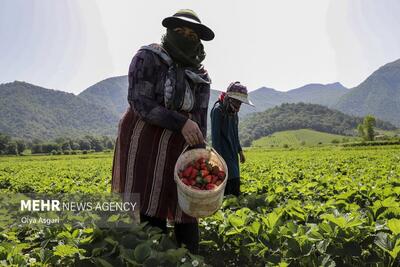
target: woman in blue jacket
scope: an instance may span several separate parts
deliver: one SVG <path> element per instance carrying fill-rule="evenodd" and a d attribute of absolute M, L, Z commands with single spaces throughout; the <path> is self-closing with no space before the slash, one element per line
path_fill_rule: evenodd
<path fill-rule="evenodd" d="M 238 122 L 239 124 L 238 114 L 241 104 L 244 103 L 254 106 L 248 98 L 247 88 L 238 82 L 234 82 L 229 85 L 226 93 L 222 93 L 218 101 L 214 105 L 211 112 L 212 145 L 219 154 L 223 157 L 227 164 L 228 170 L 228 179 L 225 191 L 225 195 L 231 194 L 237 196 L 240 194 L 240 180 L 239 157 L 241 163 L 245 163 L 245 157 L 243 153 L 238 135 Z"/>

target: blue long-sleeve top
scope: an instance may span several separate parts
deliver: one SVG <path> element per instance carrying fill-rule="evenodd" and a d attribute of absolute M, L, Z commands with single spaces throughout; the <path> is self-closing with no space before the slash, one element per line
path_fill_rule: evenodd
<path fill-rule="evenodd" d="M 215 150 L 223 157 L 226 162 L 228 169 L 228 179 L 240 178 L 240 175 L 238 152 L 242 151 L 238 135 L 238 117 L 237 113 L 229 114 L 224 108 L 220 102 L 217 102 L 211 111 L 211 123 L 212 145 Z"/>

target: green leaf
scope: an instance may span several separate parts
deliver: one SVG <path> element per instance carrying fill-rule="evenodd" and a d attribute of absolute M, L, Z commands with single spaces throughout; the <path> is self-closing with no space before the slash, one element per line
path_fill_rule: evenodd
<path fill-rule="evenodd" d="M 229 223 L 235 227 L 235 228 L 239 228 L 243 226 L 245 222 L 242 218 L 234 214 L 230 214 L 228 217 L 228 219 Z"/>
<path fill-rule="evenodd" d="M 363 224 L 365 222 L 364 221 L 357 217 L 353 217 L 349 216 L 350 217 L 340 216 L 336 216 L 332 214 L 324 214 L 320 216 L 321 218 L 331 222 L 343 229 L 348 228 L 355 227 Z"/>
<path fill-rule="evenodd" d="M 160 246 L 162 249 L 162 250 L 175 249 L 176 247 L 175 243 L 172 242 L 167 236 L 163 236 L 160 242 Z"/>
<path fill-rule="evenodd" d="M 95 256 L 99 256 L 107 249 L 104 247 L 96 247 L 98 248 L 94 248 L 92 251 L 92 256 L 97 257 Z"/>
<path fill-rule="evenodd" d="M 319 242 L 318 242 L 316 246 L 318 251 L 322 254 L 325 254 L 326 251 L 328 246 L 329 246 L 330 242 L 329 240 L 324 240 Z"/>
<path fill-rule="evenodd" d="M 134 251 L 134 256 L 136 260 L 140 263 L 142 263 L 149 257 L 151 253 L 151 249 L 149 245 L 145 244 L 141 244 L 137 246 Z"/>
<path fill-rule="evenodd" d="M 398 240 L 395 245 L 388 234 L 383 232 L 379 232 L 375 240 L 375 244 L 388 253 L 394 258 L 396 258 L 400 250 L 400 240 Z"/>
<path fill-rule="evenodd" d="M 324 237 L 320 232 L 319 233 L 317 228 L 313 229 L 308 233 L 309 240 L 317 241 L 325 239 L 324 238 Z"/>
<path fill-rule="evenodd" d="M 113 214 L 115 215 L 111 215 L 107 220 L 107 222 L 113 223 L 114 222 L 118 221 L 120 217 L 120 214 Z"/>
<path fill-rule="evenodd" d="M 383 202 L 382 200 L 382 206 L 385 207 L 399 207 L 400 204 L 399 203 L 397 198 L 395 197 L 388 197 L 390 198 L 386 198 Z"/>
<path fill-rule="evenodd" d="M 168 260 L 172 263 L 176 263 L 180 261 L 186 255 L 187 251 L 185 248 L 181 248 L 177 249 L 171 249 L 166 252 Z"/>
<path fill-rule="evenodd" d="M 301 256 L 302 255 L 300 246 L 297 240 L 292 238 L 287 240 L 288 245 L 288 249 L 287 256 L 290 258 L 297 258 Z"/>
<path fill-rule="evenodd" d="M 66 231 L 63 231 L 59 233 L 59 235 L 58 233 L 56 237 L 59 239 L 64 239 L 62 238 L 67 239 L 72 239 L 72 236 L 70 232 Z"/>
<path fill-rule="evenodd" d="M 231 228 L 231 229 L 225 232 L 226 237 L 227 236 L 234 235 L 238 234 L 242 232 L 244 228 L 236 229 L 238 228 Z"/>
<path fill-rule="evenodd" d="M 119 242 L 115 240 L 110 237 L 107 237 L 103 240 L 110 244 L 114 246 L 117 246 Z"/>
<path fill-rule="evenodd" d="M 388 227 L 394 235 L 396 235 L 400 234 L 400 219 L 389 219 L 387 223 Z"/>
<path fill-rule="evenodd" d="M 79 229 L 75 229 L 72 234 L 72 236 L 73 238 L 77 238 L 80 232 Z"/>
<path fill-rule="evenodd" d="M 331 222 L 335 224 L 341 228 L 345 228 L 346 226 L 346 218 L 339 216 L 341 217 L 335 217 L 335 215 L 331 214 L 324 214 L 320 216 L 321 218 Z"/>
<path fill-rule="evenodd" d="M 198 243 L 201 245 L 212 247 L 216 247 L 216 248 L 218 247 L 217 243 L 213 240 L 203 240 Z"/>
<path fill-rule="evenodd" d="M 321 267 L 335 267 L 336 265 L 336 264 L 331 258 L 330 260 L 330 255 L 325 255 L 322 259 L 321 263 Z"/>
<path fill-rule="evenodd" d="M 79 253 L 79 249 L 75 247 L 68 245 L 59 245 L 53 250 L 55 250 L 54 255 L 56 255 L 62 257 L 67 257 L 72 256 L 77 253 Z"/>
<path fill-rule="evenodd" d="M 262 217 L 262 221 L 266 224 L 269 229 L 274 229 L 282 215 L 283 215 L 283 209 L 276 208 L 273 212 L 272 212 L 268 214 L 267 215 L 266 217 Z"/>
<path fill-rule="evenodd" d="M 396 259 L 400 252 L 400 240 L 399 238 L 396 242 L 394 249 L 390 252 L 390 253 L 394 260 L 395 259 Z"/>
<path fill-rule="evenodd" d="M 247 226 L 246 229 L 247 231 L 254 234 L 254 235 L 258 235 L 261 225 L 260 224 L 258 221 L 254 221 L 251 225 Z"/>
<path fill-rule="evenodd" d="M 126 248 L 133 249 L 137 246 L 140 241 L 136 238 L 136 236 L 132 234 L 128 234 L 128 235 L 123 236 L 121 240 L 120 244 Z"/>
<path fill-rule="evenodd" d="M 294 224 L 293 221 L 288 221 L 285 226 L 290 232 L 291 233 L 293 234 L 297 232 L 297 225 Z"/>
<path fill-rule="evenodd" d="M 286 189 L 282 186 L 279 186 L 279 185 L 275 187 L 275 193 L 278 194 L 284 191 Z"/>

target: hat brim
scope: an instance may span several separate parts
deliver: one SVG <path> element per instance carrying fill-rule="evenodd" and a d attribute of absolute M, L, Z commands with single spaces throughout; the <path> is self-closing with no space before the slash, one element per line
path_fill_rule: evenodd
<path fill-rule="evenodd" d="M 255 107 L 255 106 L 247 97 L 239 95 L 231 95 L 227 94 L 228 97 L 241 101 L 241 102 L 249 105 Z"/>
<path fill-rule="evenodd" d="M 168 17 L 164 19 L 163 18 L 162 24 L 164 27 L 172 29 L 179 27 L 185 26 L 192 29 L 194 31 L 195 31 L 201 40 L 208 41 L 213 40 L 215 36 L 214 32 L 209 28 L 201 23 L 190 21 L 184 17 Z"/>

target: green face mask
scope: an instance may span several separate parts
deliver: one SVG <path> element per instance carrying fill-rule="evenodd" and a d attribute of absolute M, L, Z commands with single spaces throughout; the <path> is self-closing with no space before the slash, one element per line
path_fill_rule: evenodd
<path fill-rule="evenodd" d="M 184 53 L 187 55 L 195 54 L 197 51 L 200 45 L 201 44 L 199 40 L 191 40 L 183 35 L 173 30 L 169 29 L 167 29 L 167 38 L 179 49 Z"/>

